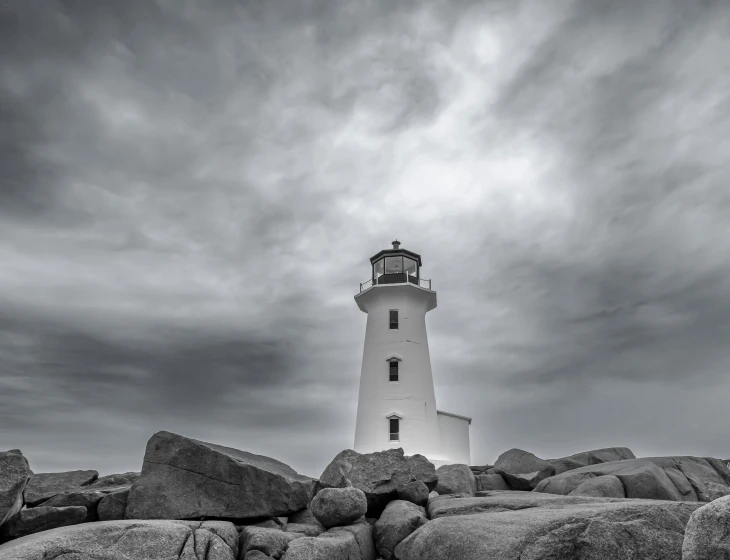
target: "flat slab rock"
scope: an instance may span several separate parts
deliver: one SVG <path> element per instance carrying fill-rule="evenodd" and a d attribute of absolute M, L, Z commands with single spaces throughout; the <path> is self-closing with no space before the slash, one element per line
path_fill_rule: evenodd
<path fill-rule="evenodd" d="M 238 551 L 238 535 L 233 523 L 218 521 L 125 520 L 90 523 L 55 529 L 20 538 L 0 546 L 0 560 L 38 560 L 42 558 L 54 558 L 59 556 L 75 560 L 146 560 L 155 559 L 204 560 L 236 560 Z"/>
<path fill-rule="evenodd" d="M 444 496 L 432 500 L 430 507 L 433 519 L 401 542 L 394 551 L 398 560 L 441 560 L 445 558 L 464 560 L 482 560 L 487 557 L 503 560 L 539 560 L 547 558 L 565 560 L 622 560 L 628 558 L 647 560 L 681 560 L 684 529 L 691 515 L 702 504 L 698 503 L 554 496 L 544 499 L 546 495 L 514 492 L 492 492 L 489 496 L 478 498 L 460 498 Z"/>
<path fill-rule="evenodd" d="M 24 495 L 25 503 L 27 507 L 34 507 L 62 492 L 76 489 L 80 487 L 89 485 L 98 478 L 98 472 L 94 470 L 77 470 L 72 471 L 49 473 L 41 473 L 33 474 L 27 485 Z"/>
<path fill-rule="evenodd" d="M 536 486 L 535 491 L 539 492 L 566 495 L 585 492 L 579 489 L 583 484 L 595 485 L 593 478 L 605 476 L 615 476 L 623 487 L 623 497 L 680 501 L 710 501 L 717 493 L 717 485 L 730 486 L 730 470 L 718 459 L 687 456 L 674 457 L 655 457 L 623 460 L 586 466 L 545 479 Z M 618 486 L 614 484 L 615 488 L 614 492 L 618 492 Z M 711 487 L 707 487 L 707 483 L 713 483 Z"/>
<path fill-rule="evenodd" d="M 236 519 L 248 519 L 289 515 L 307 506 L 313 482 L 309 477 L 303 476 L 287 465 L 271 458 L 188 438 L 165 431 L 154 434 L 147 444 L 141 475 L 133 484 L 127 500 L 125 515 L 126 519 L 198 519 L 202 517 Z"/>

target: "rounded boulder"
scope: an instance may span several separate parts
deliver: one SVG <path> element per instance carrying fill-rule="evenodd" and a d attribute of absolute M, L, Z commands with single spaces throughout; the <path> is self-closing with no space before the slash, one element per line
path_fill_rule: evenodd
<path fill-rule="evenodd" d="M 319 491 L 313 499 L 310 505 L 311 512 L 318 521 L 327 528 L 352 524 L 366 514 L 367 508 L 367 500 L 364 491 L 352 487 L 344 488 L 325 488 Z"/>

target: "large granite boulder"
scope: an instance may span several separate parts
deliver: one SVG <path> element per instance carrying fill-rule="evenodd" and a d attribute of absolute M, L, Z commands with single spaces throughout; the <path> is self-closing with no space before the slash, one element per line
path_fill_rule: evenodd
<path fill-rule="evenodd" d="M 730 496 L 725 496 L 699 508 L 693 512 L 686 527 L 682 550 L 683 554 L 682 560 L 730 560 Z"/>
<path fill-rule="evenodd" d="M 481 474 L 476 476 L 475 475 L 476 483 L 476 487 L 477 491 L 511 490 L 511 488 L 502 476 L 497 474 Z"/>
<path fill-rule="evenodd" d="M 114 560 L 149 560 L 153 559 L 210 560 L 233 560 L 237 558 L 238 534 L 232 523 L 220 521 L 125 520 L 91 523 L 59 528 L 19 538 L 0 546 L 0 560 L 35 560 L 53 558 L 75 560 L 97 559 Z"/>
<path fill-rule="evenodd" d="M 360 548 L 355 537 L 351 532 L 339 530 L 324 533 L 317 537 L 307 537 L 299 538 L 291 542 L 281 559 L 285 560 L 361 560 Z"/>
<path fill-rule="evenodd" d="M 113 492 L 107 494 L 98 502 L 97 513 L 99 520 L 103 521 L 122 520 L 125 516 L 127 501 L 130 489 L 124 489 Z"/>
<path fill-rule="evenodd" d="M 327 533 L 332 533 L 342 531 L 352 534 L 355 539 L 359 550 L 359 556 L 355 557 L 350 560 L 376 560 L 377 555 L 374 543 L 373 532 L 373 526 L 366 521 L 360 521 L 350 525 L 330 529 Z"/>
<path fill-rule="evenodd" d="M 590 479 L 583 483 L 570 493 L 571 496 L 577 495 L 580 496 L 599 497 L 614 498 L 625 498 L 625 492 L 623 484 L 619 478 L 613 475 L 607 475 L 605 476 L 597 477 Z"/>
<path fill-rule="evenodd" d="M 108 475 L 99 478 L 89 484 L 90 487 L 99 489 L 104 488 L 113 488 L 130 487 L 139 478 L 140 474 L 139 472 L 126 472 L 128 473 L 123 473 Z"/>
<path fill-rule="evenodd" d="M 358 488 L 349 487 L 345 488 L 324 488 L 314 497 L 309 507 L 313 515 L 324 527 L 329 528 L 339 526 L 350 525 L 365 515 L 367 508 L 367 500 L 363 491 Z"/>
<path fill-rule="evenodd" d="M 397 491 L 397 495 L 399 499 L 408 501 L 420 506 L 425 505 L 428 499 L 429 493 L 429 489 L 422 481 L 416 480 L 398 488 Z"/>
<path fill-rule="evenodd" d="M 306 507 L 313 480 L 299 474 L 286 464 L 267 457 L 192 439 L 164 431 L 154 435 L 148 442 L 140 477 L 134 482 L 128 497 L 125 515 L 127 519 L 198 519 L 206 517 L 234 519 L 246 519 L 288 515 Z"/>
<path fill-rule="evenodd" d="M 314 494 L 318 493 L 322 488 L 342 488 L 350 486 L 360 489 L 365 493 L 368 505 L 367 517 L 377 517 L 389 502 L 397 498 L 397 489 L 414 480 L 421 480 L 430 490 L 435 487 L 438 479 L 434 465 L 421 455 L 405 456 L 402 447 L 374 453 L 361 454 L 351 450 L 345 450 L 338 454 L 326 468 L 315 485 Z"/>
<path fill-rule="evenodd" d="M 302 538 L 305 536 L 297 533 L 285 532 L 279 529 L 271 529 L 252 526 L 248 526 L 243 528 L 240 535 L 240 543 L 241 555 L 245 555 L 250 551 L 257 550 L 277 560 L 284 554 L 290 542 L 298 538 Z"/>
<path fill-rule="evenodd" d="M 457 493 L 473 495 L 476 491 L 476 480 L 470 468 L 464 464 L 451 464 L 449 465 L 443 465 L 437 469 L 438 481 L 435 491 L 440 494 L 452 494 Z"/>
<path fill-rule="evenodd" d="M 505 480 L 512 490 L 516 490 L 531 491 L 542 480 L 555 474 L 555 467 L 550 463 L 540 458 L 529 452 L 517 448 L 513 448 L 501 454 L 498 458 L 494 465 L 495 473 L 501 475 Z"/>
<path fill-rule="evenodd" d="M 85 521 L 90 522 L 99 520 L 98 511 L 99 502 L 108 494 L 97 490 L 81 489 L 62 492 L 43 502 L 42 506 L 57 508 L 63 507 L 80 506 L 84 507 L 87 512 Z"/>
<path fill-rule="evenodd" d="M 56 528 L 79 524 L 85 521 L 87 513 L 87 509 L 81 506 L 57 507 L 48 507 L 42 506 L 33 508 L 24 508 L 6 522 L 0 529 L 0 542 Z"/>
<path fill-rule="evenodd" d="M 33 474 L 25 489 L 24 500 L 27 507 L 33 507 L 37 506 L 58 494 L 68 491 L 77 489 L 83 486 L 87 486 L 93 482 L 98 478 L 98 472 L 94 470 L 77 470 L 73 471 L 50 473 L 41 473 Z"/>
<path fill-rule="evenodd" d="M 0 452 L 0 527 L 10 518 L 20 511 L 23 506 L 23 493 L 32 474 L 26 459 L 19 450 L 12 450 L 5 452 Z"/>
<path fill-rule="evenodd" d="M 574 461 L 584 466 L 592 465 L 623 460 L 634 459 L 636 458 L 632 451 L 626 447 L 611 447 L 577 453 L 564 458 Z"/>
<path fill-rule="evenodd" d="M 569 458 L 561 458 L 559 459 L 547 459 L 546 461 L 552 465 L 555 470 L 554 475 L 561 474 L 565 472 L 586 466 L 585 464 Z"/>
<path fill-rule="evenodd" d="M 441 560 L 445 558 L 464 560 L 480 560 L 487 558 L 534 560 L 542 559 L 579 560 L 622 560 L 628 558 L 647 560 L 681 560 L 684 528 L 692 513 L 701 504 L 640 500 L 553 496 L 522 492 L 494 492 L 483 498 L 456 498 L 444 495 L 433 501 L 432 509 L 439 509 L 439 514 L 396 546 L 395 555 L 399 560 Z"/>
<path fill-rule="evenodd" d="M 395 549 L 400 542 L 428 521 L 426 517 L 424 508 L 403 500 L 396 500 L 389 503 L 373 528 L 373 536 L 377 552 L 387 560 L 393 558 Z"/>
<path fill-rule="evenodd" d="M 596 477 L 611 475 L 619 479 L 623 486 L 626 498 L 637 498 L 682 501 L 710 501 L 712 493 L 707 493 L 706 484 L 711 483 L 723 486 L 730 486 L 730 471 L 717 459 L 685 456 L 630 459 L 587 466 L 545 479 L 538 484 L 534 491 L 565 495 L 573 493 L 583 484 Z"/>

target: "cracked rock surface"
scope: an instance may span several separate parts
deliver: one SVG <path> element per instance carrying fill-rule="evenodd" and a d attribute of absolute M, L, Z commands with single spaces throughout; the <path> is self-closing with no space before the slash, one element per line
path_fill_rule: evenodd
<path fill-rule="evenodd" d="M 681 560 L 684 529 L 693 511 L 700 507 L 700 503 L 553 496 L 546 501 L 534 493 L 496 492 L 481 498 L 461 498 L 446 496 L 434 499 L 429 508 L 436 517 L 402 541 L 395 549 L 395 556 L 400 560 L 481 560 L 485 558 L 498 558 L 502 560 L 543 560 L 548 558 L 566 560 L 622 560 L 629 558 L 648 560 Z"/>
<path fill-rule="evenodd" d="M 5 452 L 0 452 L 0 526 L 6 521 L 17 513 L 23 506 L 23 493 L 25 488 L 32 473 L 26 459 L 18 449 Z"/>
<path fill-rule="evenodd" d="M 92 523 L 59 528 L 20 538 L 0 546 L 0 560 L 69 560 L 235 560 L 238 552 L 238 535 L 234 525 L 228 522 L 212 521 L 205 522 L 161 520 L 125 520 Z"/>

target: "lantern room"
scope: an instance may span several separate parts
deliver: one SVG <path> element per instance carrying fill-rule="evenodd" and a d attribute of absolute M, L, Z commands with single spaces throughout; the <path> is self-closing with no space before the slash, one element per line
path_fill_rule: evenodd
<path fill-rule="evenodd" d="M 420 286 L 420 278 L 421 256 L 405 249 L 400 249 L 400 242 L 396 240 L 392 242 L 392 249 L 382 250 L 372 257 L 370 259 L 372 267 L 372 285 L 385 284 L 389 284 L 412 283 Z"/>

